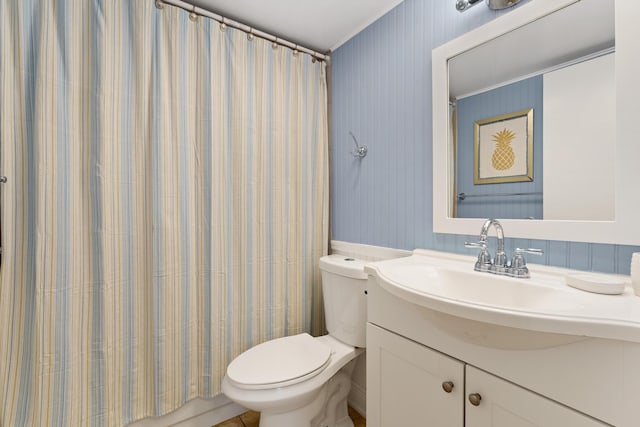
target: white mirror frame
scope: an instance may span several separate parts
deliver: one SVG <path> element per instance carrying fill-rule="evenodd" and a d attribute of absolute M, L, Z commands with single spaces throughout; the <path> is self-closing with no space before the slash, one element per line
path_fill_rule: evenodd
<path fill-rule="evenodd" d="M 507 237 L 550 240 L 635 245 L 640 245 L 640 77 L 640 59 L 637 44 L 640 39 L 640 27 L 637 22 L 640 17 L 640 2 L 619 0 L 615 2 L 616 78 L 617 140 L 626 143 L 615 143 L 615 202 L 615 221 L 528 220 L 500 219 Z M 453 218 L 449 215 L 454 184 L 452 152 L 449 141 L 449 118 L 448 59 L 580 0 L 534 0 L 512 11 L 433 50 L 432 55 L 433 89 L 433 232 L 440 233 L 474 235 L 479 233 L 484 219 Z"/>

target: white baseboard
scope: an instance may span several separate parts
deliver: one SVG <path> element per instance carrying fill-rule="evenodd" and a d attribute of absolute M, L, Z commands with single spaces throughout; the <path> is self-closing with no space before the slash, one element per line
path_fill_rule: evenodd
<path fill-rule="evenodd" d="M 356 358 L 354 370 L 352 376 L 351 388 L 348 399 L 350 405 L 364 417 L 366 417 L 366 351 Z"/>
<path fill-rule="evenodd" d="M 352 382 L 351 389 L 348 400 L 350 406 L 354 409 L 361 415 L 366 419 L 366 388 L 358 383 Z"/>
<path fill-rule="evenodd" d="M 210 427 L 217 424 L 246 412 L 245 408 L 231 401 L 225 396 L 221 394 L 212 399 L 202 399 L 198 398 L 188 402 L 177 410 L 171 413 L 161 417 L 150 417 L 135 422 L 128 425 L 128 427 L 157 427 L 161 426 L 172 427 Z"/>

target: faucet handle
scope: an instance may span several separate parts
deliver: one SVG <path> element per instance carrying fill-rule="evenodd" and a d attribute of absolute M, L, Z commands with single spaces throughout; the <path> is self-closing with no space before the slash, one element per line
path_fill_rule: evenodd
<path fill-rule="evenodd" d="M 519 254 L 525 253 L 538 255 L 542 255 L 544 253 L 542 249 L 532 248 L 525 248 L 527 249 L 520 248 L 516 248 L 515 251 L 516 254 L 521 253 Z"/>
<path fill-rule="evenodd" d="M 524 253 L 536 255 L 542 255 L 543 251 L 540 249 L 530 248 L 524 249 L 520 248 L 516 248 L 514 252 L 514 256 L 509 269 L 508 270 L 508 275 L 519 278 L 526 278 L 530 277 L 529 271 L 526 265 L 526 261 L 523 255 Z"/>
<path fill-rule="evenodd" d="M 480 240 L 477 242 L 465 242 L 464 245 L 467 248 L 476 248 L 480 249 L 477 260 L 474 267 L 474 271 L 489 271 L 492 264 L 491 257 L 487 249 L 487 242 L 484 240 Z"/>
<path fill-rule="evenodd" d="M 542 249 L 532 248 L 525 248 L 527 249 L 520 248 L 516 248 L 514 252 L 516 257 L 517 256 L 522 256 L 524 253 L 536 255 L 541 255 L 544 253 Z"/>
<path fill-rule="evenodd" d="M 487 242 L 481 240 L 477 242 L 465 242 L 464 245 L 467 248 L 473 248 L 486 249 L 487 247 Z"/>

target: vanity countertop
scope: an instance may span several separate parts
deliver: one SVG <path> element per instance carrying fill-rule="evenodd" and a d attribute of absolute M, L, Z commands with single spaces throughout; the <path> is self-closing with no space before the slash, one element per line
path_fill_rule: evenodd
<path fill-rule="evenodd" d="M 407 257 L 370 263 L 365 266 L 365 271 L 376 278 L 381 287 L 396 296 L 417 305 L 461 318 L 533 331 L 640 342 L 640 298 L 634 295 L 628 276 L 588 273 L 594 280 L 601 276 L 604 281 L 623 281 L 627 283 L 622 293 L 614 295 L 599 294 L 577 289 L 566 284 L 567 274 L 581 273 L 574 270 L 530 264 L 531 278 L 525 279 L 506 277 L 473 270 L 475 257 L 418 249 Z"/>

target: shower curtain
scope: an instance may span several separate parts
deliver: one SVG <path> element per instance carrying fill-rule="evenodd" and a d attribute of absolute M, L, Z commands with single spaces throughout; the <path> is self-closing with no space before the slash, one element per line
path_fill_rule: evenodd
<path fill-rule="evenodd" d="M 221 379 L 230 360 L 248 347 L 271 338 L 307 331 L 317 335 L 324 328 L 317 259 L 327 251 L 327 113 L 325 63 L 235 30 L 168 5 L 158 9 L 152 0 L 1 0 L 0 7 L 0 171 L 9 181 L 0 185 L 2 255 L 0 270 L 0 426 L 119 426 L 147 416 L 166 414 L 193 398 L 218 395 Z"/>

